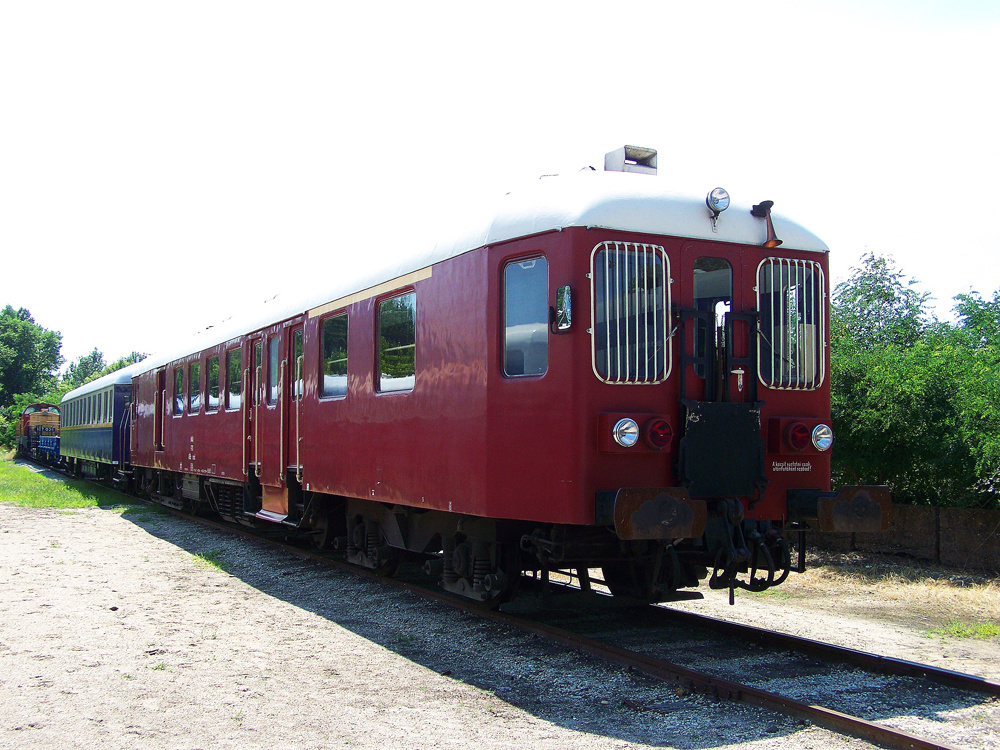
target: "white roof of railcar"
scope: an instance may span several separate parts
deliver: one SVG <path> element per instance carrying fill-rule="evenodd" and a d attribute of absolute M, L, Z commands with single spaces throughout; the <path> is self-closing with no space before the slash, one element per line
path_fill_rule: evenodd
<path fill-rule="evenodd" d="M 102 390 L 115 385 L 126 384 L 131 384 L 132 376 L 148 369 L 145 365 L 146 359 L 136 363 L 132 364 L 89 382 L 69 392 L 62 397 L 61 403 Z"/>
<path fill-rule="evenodd" d="M 666 179 L 659 177 L 588 169 L 571 175 L 544 177 L 504 196 L 475 216 L 461 215 L 463 226 L 441 241 L 414 248 L 412 253 L 379 268 L 376 261 L 368 271 L 353 277 L 340 277 L 316 295 L 278 296 L 248 312 L 197 334 L 184 346 L 149 358 L 138 364 L 132 374 L 144 372 L 304 313 L 323 304 L 365 290 L 484 246 L 555 230 L 583 226 L 762 246 L 766 236 L 765 221 L 750 215 L 751 204 L 733 203 L 718 219 L 714 232 L 704 195 L 679 194 L 665 189 Z M 772 212 L 773 225 L 782 242 L 781 248 L 828 253 L 828 247 L 816 235 L 778 213 Z"/>

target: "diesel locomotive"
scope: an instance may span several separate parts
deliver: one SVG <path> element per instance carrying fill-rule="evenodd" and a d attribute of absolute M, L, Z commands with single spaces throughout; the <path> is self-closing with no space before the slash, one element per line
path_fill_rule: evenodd
<path fill-rule="evenodd" d="M 886 528 L 891 497 L 884 487 L 830 488 L 830 412 L 828 328 L 828 247 L 810 231 L 772 211 L 772 201 L 738 202 L 720 187 L 695 196 L 672 193 L 656 173 L 656 151 L 628 146 L 606 155 L 605 169 L 544 178 L 504 198 L 452 236 L 395 259 L 390 267 L 355 279 L 331 266 L 313 269 L 330 280 L 318 297 L 273 300 L 245 318 L 205 331 L 183 349 L 146 359 L 124 374 L 71 393 L 69 411 L 107 434 L 75 454 L 84 465 L 114 467 L 114 476 L 166 504 L 194 511 L 206 508 L 235 523 L 274 525 L 337 549 L 356 564 L 391 574 L 403 555 L 420 557 L 443 588 L 482 603 L 510 597 L 525 571 L 571 573 L 587 588 L 596 570 L 613 594 L 654 601 L 678 597 L 707 578 L 711 587 L 764 589 L 803 567 L 801 528 L 865 532 Z"/>

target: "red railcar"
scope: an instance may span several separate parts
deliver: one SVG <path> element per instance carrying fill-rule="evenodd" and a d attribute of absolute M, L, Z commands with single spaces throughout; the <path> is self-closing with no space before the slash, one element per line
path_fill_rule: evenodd
<path fill-rule="evenodd" d="M 660 178 L 623 172 L 654 171 L 655 151 L 626 149 L 617 153 L 619 168 L 544 179 L 512 195 L 472 231 L 361 281 L 334 279 L 322 298 L 266 305 L 257 321 L 237 323 L 181 353 L 148 360 L 134 378 L 131 457 L 141 486 L 168 504 L 206 504 L 233 521 L 283 524 L 344 549 L 349 559 L 369 567 L 391 569 L 403 550 L 423 555 L 446 589 L 483 601 L 504 595 L 524 569 L 602 569 L 613 592 L 661 600 L 711 574 L 711 586 L 762 588 L 781 581 L 793 566 L 783 533 L 795 519 L 814 519 L 824 527 L 867 532 L 885 527 L 889 498 L 883 488 L 849 488 L 830 493 L 827 246 L 800 226 L 770 213 L 770 202 L 730 208 L 724 190 L 696 199 L 666 192 Z"/>

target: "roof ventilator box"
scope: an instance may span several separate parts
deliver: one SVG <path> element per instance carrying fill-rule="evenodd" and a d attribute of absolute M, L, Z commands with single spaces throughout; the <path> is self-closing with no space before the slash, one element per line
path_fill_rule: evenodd
<path fill-rule="evenodd" d="M 605 171 L 631 172 L 635 173 L 657 175 L 657 150 L 650 148 L 631 146 L 627 145 L 605 155 Z"/>

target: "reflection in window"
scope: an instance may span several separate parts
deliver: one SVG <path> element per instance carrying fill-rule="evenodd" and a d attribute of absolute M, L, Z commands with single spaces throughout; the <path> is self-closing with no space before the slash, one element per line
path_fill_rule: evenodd
<path fill-rule="evenodd" d="M 547 352 L 549 325 L 547 260 L 543 257 L 509 263 L 504 270 L 505 300 L 504 373 L 508 376 L 541 375 L 547 371 Z"/>
<path fill-rule="evenodd" d="M 226 409 L 238 409 L 241 407 L 242 393 L 242 353 L 241 349 L 228 350 L 226 357 L 227 384 L 226 399 Z"/>
<path fill-rule="evenodd" d="M 184 386 L 183 369 L 179 367 L 174 369 L 174 400 L 173 415 L 179 415 L 183 413 L 184 405 Z"/>
<path fill-rule="evenodd" d="M 379 304 L 379 363 L 380 367 L 379 390 L 385 392 L 408 390 L 413 389 L 415 381 L 415 293 L 411 293 L 385 300 Z"/>
<path fill-rule="evenodd" d="M 592 259 L 592 270 L 594 305 L 593 360 L 595 370 L 603 382 L 649 384 L 662 382 L 668 376 L 671 363 L 669 317 L 669 264 L 663 247 L 636 243 L 606 242 L 595 247 Z"/>
<path fill-rule="evenodd" d="M 201 403 L 200 362 L 194 362 L 189 365 L 189 406 L 188 411 L 189 415 L 198 413 L 200 411 Z"/>
<path fill-rule="evenodd" d="M 277 402 L 278 394 L 279 364 L 279 340 L 276 335 L 268 339 L 267 393 L 267 403 L 272 405 Z"/>
<path fill-rule="evenodd" d="M 346 314 L 341 314 L 327 319 L 323 322 L 322 329 L 323 365 L 321 393 L 322 397 L 344 397 L 347 393 L 348 335 L 348 318 Z"/>
<path fill-rule="evenodd" d="M 824 380 L 825 358 L 823 348 L 825 344 L 824 317 L 825 282 L 821 266 L 814 261 L 768 258 L 758 268 L 758 308 L 760 312 L 760 340 L 758 350 L 758 367 L 760 380 L 766 386 L 777 389 L 808 390 L 818 388 Z"/>
<path fill-rule="evenodd" d="M 217 355 L 208 359 L 206 376 L 207 384 L 207 394 L 206 409 L 209 411 L 218 411 L 220 399 L 220 387 L 219 357 Z"/>

